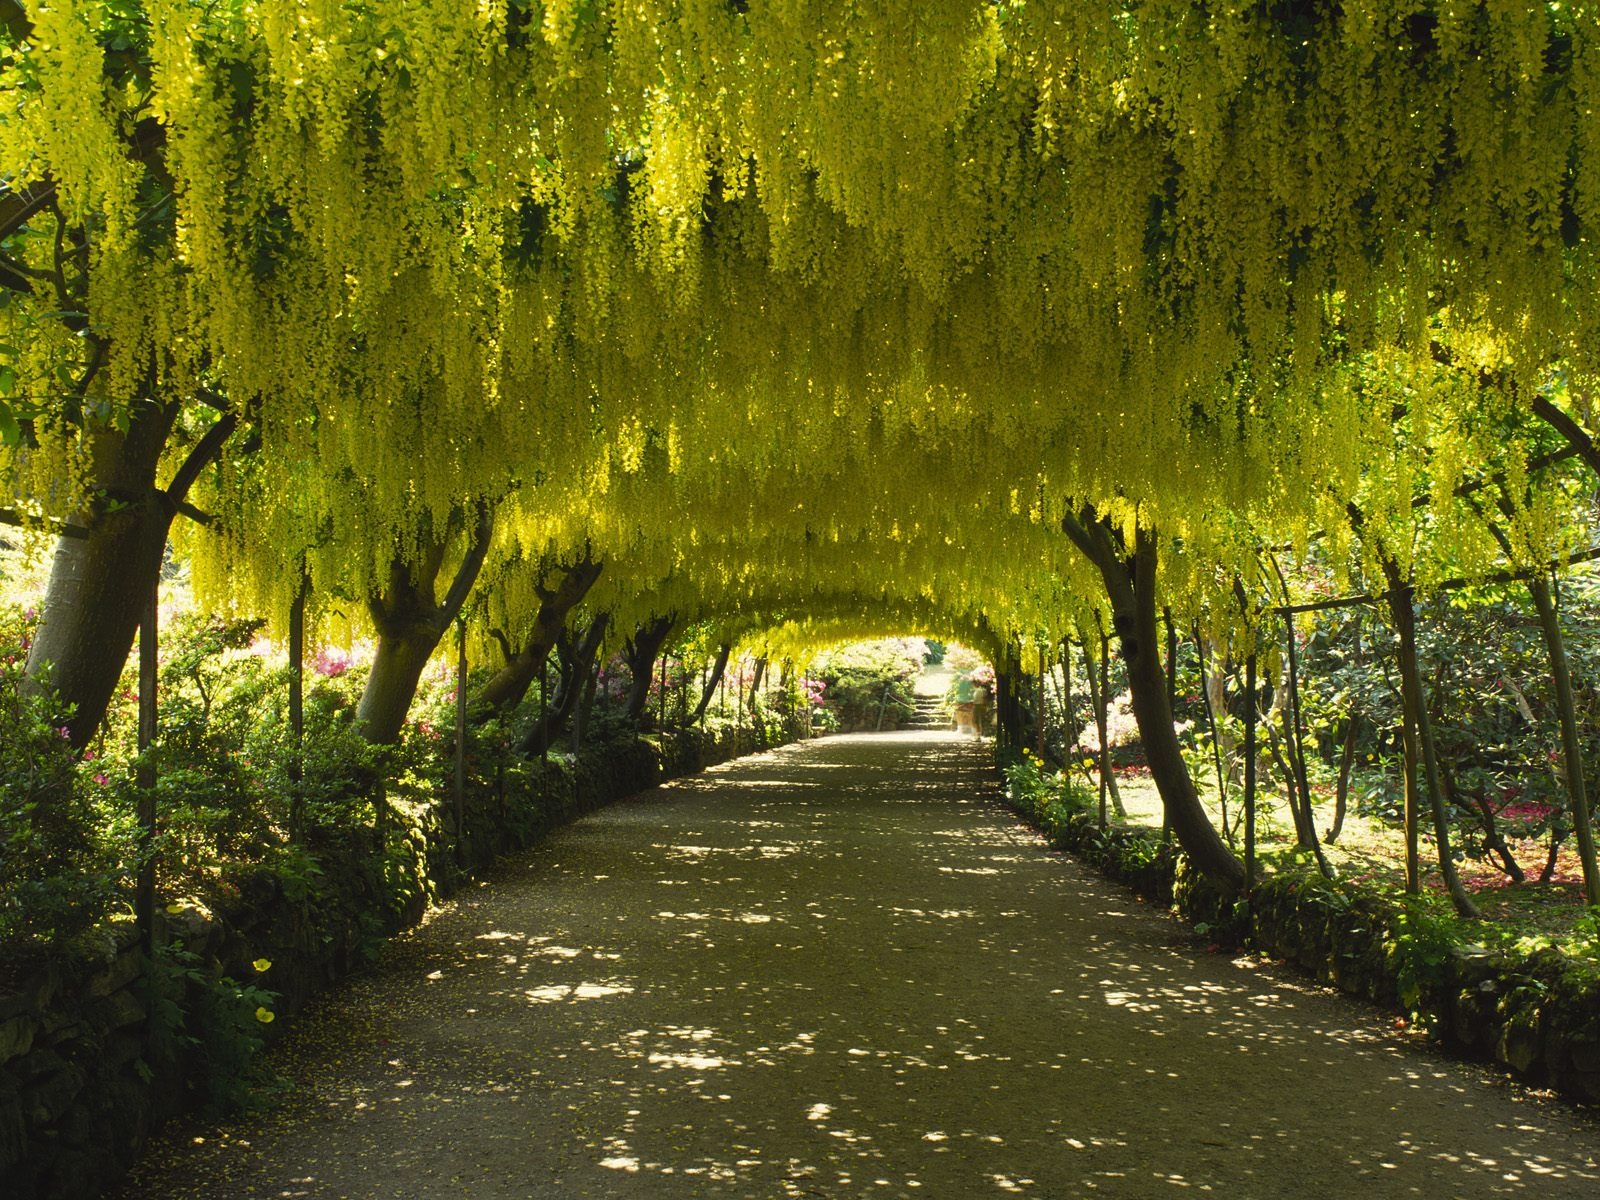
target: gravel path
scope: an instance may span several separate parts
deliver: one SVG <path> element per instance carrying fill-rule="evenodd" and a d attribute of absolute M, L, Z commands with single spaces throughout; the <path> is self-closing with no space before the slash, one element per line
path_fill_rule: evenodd
<path fill-rule="evenodd" d="M 278 1109 L 231 1126 L 182 1130 L 158 1145 L 121 1194 L 124 1200 L 177 1196 L 371 1198 L 784 1197 L 1166 1196 L 1184 1189 L 1237 1196 L 1600 1196 L 1600 1124 L 1396 1035 L 1381 1015 L 1246 959 L 1208 954 L 1167 918 L 1043 847 L 997 804 L 981 748 L 935 733 L 832 738 L 743 761 L 621 803 L 572 825 L 398 942 L 379 970 L 331 995 L 276 1051 L 277 1064 L 298 1086 Z"/>

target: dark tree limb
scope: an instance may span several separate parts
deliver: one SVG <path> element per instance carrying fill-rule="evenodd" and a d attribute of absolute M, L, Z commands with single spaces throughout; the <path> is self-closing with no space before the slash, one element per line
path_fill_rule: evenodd
<path fill-rule="evenodd" d="M 693 714 L 687 724 L 698 724 L 703 718 L 724 675 L 731 650 L 731 643 L 723 643 L 720 647 L 699 701 Z"/>
<path fill-rule="evenodd" d="M 1245 885 L 1245 870 L 1212 825 L 1193 785 L 1175 730 L 1161 654 L 1157 621 L 1158 543 L 1154 532 L 1141 524 L 1136 528 L 1133 547 L 1124 546 L 1121 533 L 1087 506 L 1063 519 L 1063 530 L 1099 573 L 1111 602 L 1113 627 L 1121 646 L 1135 716 L 1154 780 L 1181 846 L 1198 869 L 1223 892 L 1239 892 Z"/>
<path fill-rule="evenodd" d="M 670 615 L 653 618 L 641 625 L 625 643 L 624 656 L 630 669 L 631 679 L 625 710 L 628 720 L 637 725 L 644 721 L 656 659 L 675 622 L 675 616 Z"/>
<path fill-rule="evenodd" d="M 522 701 L 534 679 L 539 677 L 551 651 L 557 644 L 569 614 L 588 593 L 601 574 L 602 564 L 594 562 L 587 552 L 583 560 L 569 566 L 557 566 L 561 579 L 552 589 L 542 581 L 535 586 L 540 603 L 527 638 L 520 648 L 515 647 L 502 630 L 490 630 L 500 645 L 506 663 L 486 685 L 480 699 L 490 713 L 509 711 Z"/>
<path fill-rule="evenodd" d="M 368 607 L 379 636 L 371 673 L 357 709 L 357 720 L 367 741 L 387 745 L 398 739 L 422 672 L 438 643 L 461 610 L 481 568 L 492 532 L 492 515 L 486 502 L 477 504 L 469 543 L 442 602 L 434 600 L 434 588 L 454 531 L 430 539 L 421 561 L 413 564 L 398 556 L 391 561 L 389 581 L 384 591 L 369 597 Z"/>

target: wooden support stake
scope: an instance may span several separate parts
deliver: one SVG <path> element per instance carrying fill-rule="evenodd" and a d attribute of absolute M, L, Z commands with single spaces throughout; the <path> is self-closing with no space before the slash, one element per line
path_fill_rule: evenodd
<path fill-rule="evenodd" d="M 465 617 L 457 620 L 457 668 L 456 673 L 454 766 L 453 797 L 454 829 L 458 862 L 463 860 L 465 851 L 465 820 L 464 816 L 466 781 L 467 672 L 467 631 Z"/>
<path fill-rule="evenodd" d="M 309 583 L 302 568 L 301 582 L 290 610 L 288 635 L 289 675 L 288 713 L 293 746 L 288 771 L 291 789 L 289 827 L 291 841 L 300 842 L 304 833 L 304 798 L 303 775 L 304 745 L 304 667 L 305 645 L 304 617 Z"/>
<path fill-rule="evenodd" d="M 1257 679 L 1257 658 L 1253 647 L 1246 661 L 1246 691 L 1244 745 L 1245 863 L 1247 895 L 1253 894 L 1256 878 L 1256 773 L 1257 759 L 1256 736 L 1258 716 Z"/>
<path fill-rule="evenodd" d="M 138 760 L 136 775 L 140 857 L 135 899 L 135 918 L 141 941 L 147 953 L 153 948 L 156 880 L 156 772 L 152 748 L 157 734 L 158 621 L 159 617 L 159 579 L 151 583 L 140 625 L 139 649 Z"/>
<path fill-rule="evenodd" d="M 1046 714 L 1045 683 L 1046 665 L 1042 651 L 1041 651 L 1037 685 L 1036 738 L 1035 753 L 1042 760 L 1044 755 Z"/>

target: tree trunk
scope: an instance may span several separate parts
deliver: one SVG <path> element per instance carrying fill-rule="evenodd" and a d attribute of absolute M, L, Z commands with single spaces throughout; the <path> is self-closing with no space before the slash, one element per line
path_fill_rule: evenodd
<path fill-rule="evenodd" d="M 1333 844 L 1340 835 L 1347 811 L 1349 784 L 1354 763 L 1361 717 L 1353 713 L 1347 722 L 1347 727 L 1341 753 L 1336 786 L 1334 817 L 1330 828 L 1324 839 L 1326 843 Z"/>
<path fill-rule="evenodd" d="M 628 720 L 635 725 L 643 725 L 657 656 L 674 623 L 674 619 L 671 615 L 652 619 L 641 626 L 625 645 L 624 654 L 630 669 L 631 677 L 625 710 Z"/>
<path fill-rule="evenodd" d="M 1096 675 L 1096 664 L 1089 659 L 1087 638 L 1083 644 L 1087 680 L 1097 733 L 1097 764 L 1100 825 L 1104 827 L 1107 822 L 1107 803 L 1109 799 L 1119 818 L 1125 818 L 1126 814 L 1113 769 L 1108 733 L 1109 677 L 1109 649 L 1107 636 L 1102 632 L 1100 636 L 1100 656 L 1098 664 L 1098 683 Z"/>
<path fill-rule="evenodd" d="M 1219 811 L 1223 835 L 1229 846 L 1233 848 L 1233 837 L 1228 818 L 1228 792 L 1221 736 L 1216 716 L 1217 708 L 1226 704 L 1225 681 L 1217 679 L 1218 673 L 1208 671 L 1207 655 L 1204 641 L 1197 627 L 1194 632 L 1200 675 L 1200 691 L 1204 704 L 1211 741 L 1212 755 L 1218 789 Z M 1213 703 L 1213 686 L 1217 688 L 1219 699 Z M 1226 671 L 1226 660 L 1222 668 Z"/>
<path fill-rule="evenodd" d="M 1323 874 L 1330 874 L 1316 833 L 1314 812 L 1305 758 L 1303 727 L 1299 699 L 1296 634 L 1292 615 L 1284 614 L 1287 654 L 1287 703 L 1285 707 L 1286 752 L 1293 774 L 1294 786 L 1290 793 L 1298 796 L 1299 805 L 1296 814 L 1297 839 L 1300 846 L 1313 850 Z"/>
<path fill-rule="evenodd" d="M 1450 897 L 1460 916 L 1477 920 L 1481 914 L 1460 881 L 1450 849 L 1449 824 L 1445 810 L 1440 771 L 1416 655 L 1415 612 L 1411 585 L 1402 582 L 1397 565 L 1385 556 L 1383 563 L 1390 587 L 1388 601 L 1400 635 L 1400 667 L 1402 678 L 1402 697 L 1408 723 L 1414 729 L 1432 814 L 1440 871 Z"/>
<path fill-rule="evenodd" d="M 1597 867 L 1596 850 L 1587 797 L 1582 748 L 1560 620 L 1548 583 L 1541 577 L 1535 577 L 1528 586 L 1538 612 L 1550 662 L 1561 729 L 1571 814 L 1585 882 L 1586 901 L 1591 906 L 1600 906 L 1600 871 Z"/>
<path fill-rule="evenodd" d="M 1246 660 L 1244 733 L 1243 798 L 1245 813 L 1245 866 L 1247 891 L 1253 893 L 1256 880 L 1256 797 L 1257 755 L 1256 736 L 1259 713 L 1257 678 L 1257 655 L 1253 644 Z"/>
<path fill-rule="evenodd" d="M 709 676 L 702 690 L 702 695 L 688 724 L 698 724 L 703 718 L 724 675 L 731 650 L 731 644 L 725 643 L 720 646 Z"/>
<path fill-rule="evenodd" d="M 1420 838 L 1420 824 L 1417 779 L 1418 750 L 1414 728 L 1404 710 L 1404 700 L 1402 687 L 1402 713 L 1401 736 L 1403 807 L 1402 813 L 1405 848 L 1405 892 L 1414 896 L 1421 891 Z"/>
<path fill-rule="evenodd" d="M 549 655 L 561 634 L 570 611 L 579 604 L 600 576 L 603 565 L 586 558 L 573 566 L 559 567 L 561 580 L 552 591 L 541 584 L 536 588 L 540 601 L 529 636 L 520 649 L 511 650 L 509 642 L 502 638 L 502 646 L 507 652 L 507 663 L 486 684 L 480 698 L 491 714 L 506 713 L 520 704 L 534 680 L 539 678 Z"/>
<path fill-rule="evenodd" d="M 466 552 L 443 601 L 434 601 L 434 586 L 450 541 L 450 533 L 433 541 L 423 561 L 414 565 L 397 558 L 391 564 L 389 583 L 383 594 L 369 598 L 369 608 L 379 636 L 372 669 L 355 716 L 367 741 L 380 745 L 393 744 L 400 734 L 422 672 L 442 636 L 460 612 L 487 552 L 491 523 L 487 507 L 479 510 Z"/>
<path fill-rule="evenodd" d="M 768 665 L 768 657 L 764 655 L 758 657 L 755 664 L 751 689 L 751 709 L 754 713 Z"/>
<path fill-rule="evenodd" d="M 26 664 L 26 689 L 31 695 L 52 690 L 72 713 L 64 719 L 72 747 L 80 750 L 87 745 L 103 719 L 133 645 L 147 595 L 158 579 L 173 509 L 155 486 L 158 464 L 177 415 L 177 405 L 142 406 L 125 435 L 105 434 L 96 441 L 96 486 L 120 506 L 76 514 L 56 546 L 41 615 Z"/>
<path fill-rule="evenodd" d="M 1035 754 L 1043 761 L 1046 747 L 1046 704 L 1045 680 L 1049 670 L 1041 651 L 1040 658 L 1040 668 L 1036 682 L 1036 705 Z"/>
<path fill-rule="evenodd" d="M 1500 829 L 1492 804 L 1482 794 L 1474 794 L 1464 801 L 1457 786 L 1453 773 L 1447 765 L 1442 765 L 1441 780 L 1447 800 L 1457 807 L 1466 807 L 1469 803 L 1481 821 L 1484 829 L 1485 847 L 1499 858 L 1503 872 L 1515 883 L 1525 882 L 1525 873 L 1513 854 Z"/>
<path fill-rule="evenodd" d="M 535 722 L 522 741 L 520 748 L 525 755 L 543 754 L 559 737 L 577 713 L 580 700 L 593 680 L 593 666 L 609 622 L 609 616 L 603 613 L 592 619 L 582 638 L 574 640 L 570 635 L 563 634 L 558 640 L 557 648 L 560 665 L 560 675 L 556 693 L 543 721 Z"/>
<path fill-rule="evenodd" d="M 1069 514 L 1063 523 L 1067 533 L 1100 573 L 1111 601 L 1113 625 L 1121 645 L 1134 713 L 1154 781 L 1179 843 L 1195 866 L 1214 884 L 1226 892 L 1238 892 L 1245 884 L 1244 870 L 1211 823 L 1196 793 L 1175 731 L 1160 654 L 1156 599 L 1158 556 L 1154 533 L 1142 525 L 1137 528 L 1131 555 L 1118 532 L 1087 509 L 1077 516 Z"/>

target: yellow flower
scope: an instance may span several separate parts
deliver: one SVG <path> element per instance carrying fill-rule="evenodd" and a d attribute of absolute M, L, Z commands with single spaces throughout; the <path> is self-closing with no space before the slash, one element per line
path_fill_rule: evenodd
<path fill-rule="evenodd" d="M 256 1008 L 255 1015 L 257 1021 L 263 1024 L 270 1024 L 275 1018 L 275 1014 L 270 1010 L 263 1006 Z"/>
<path fill-rule="evenodd" d="M 270 969 L 272 965 L 270 960 L 263 958 L 257 958 L 252 964 L 254 970 L 259 973 L 263 973 Z"/>

